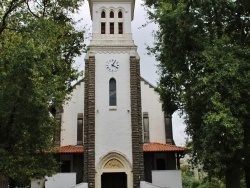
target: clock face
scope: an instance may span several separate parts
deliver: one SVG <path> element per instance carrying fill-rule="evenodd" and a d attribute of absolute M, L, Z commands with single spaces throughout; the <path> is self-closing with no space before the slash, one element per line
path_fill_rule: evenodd
<path fill-rule="evenodd" d="M 106 62 L 106 69 L 110 71 L 110 72 L 114 72 L 118 71 L 119 65 L 118 61 L 117 61 L 113 59 L 112 59 Z"/>

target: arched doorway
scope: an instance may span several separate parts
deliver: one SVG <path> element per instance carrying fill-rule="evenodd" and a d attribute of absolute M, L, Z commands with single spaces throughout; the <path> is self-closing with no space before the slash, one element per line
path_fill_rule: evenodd
<path fill-rule="evenodd" d="M 96 178 L 97 181 L 96 184 L 98 188 L 128 188 L 132 187 L 132 171 L 131 164 L 127 158 L 121 154 L 116 152 L 112 152 L 102 157 L 97 167 L 97 171 Z"/>

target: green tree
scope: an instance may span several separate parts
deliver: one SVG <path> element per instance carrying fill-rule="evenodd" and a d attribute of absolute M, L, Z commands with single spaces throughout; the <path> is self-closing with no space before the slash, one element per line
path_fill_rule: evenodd
<path fill-rule="evenodd" d="M 203 170 L 197 169 L 192 169 L 190 165 L 188 164 L 183 164 L 181 168 L 182 172 L 182 184 L 183 188 L 221 188 L 225 188 L 225 185 L 221 181 L 216 178 L 207 178 L 209 177 L 203 174 L 205 173 L 201 171 Z M 197 171 L 197 175 L 195 175 L 195 171 Z"/>
<path fill-rule="evenodd" d="M 182 0 L 161 0 L 159 1 L 144 1 L 148 7 L 149 18 L 159 24 L 159 29 L 156 33 L 155 40 L 155 46 L 150 49 L 159 62 L 160 80 L 157 90 L 159 92 L 164 108 L 173 106 L 177 109 L 184 111 L 187 126 L 186 131 L 192 141 L 192 152 L 193 162 L 197 164 L 202 163 L 205 171 L 208 173 L 209 177 L 215 176 L 225 180 L 227 188 L 235 188 L 240 187 L 240 172 L 244 169 L 247 187 L 250 187 L 249 167 L 250 165 L 250 142 L 248 138 L 250 126 L 250 103 L 249 99 L 250 95 L 250 34 L 249 30 L 250 24 L 250 3 L 246 0 L 205 0 L 200 1 Z"/>
<path fill-rule="evenodd" d="M 4 183 L 7 179 L 12 180 L 10 186 L 30 184 L 30 178 L 38 178 L 55 173 L 58 165 L 53 156 L 53 147 L 54 149 L 53 136 L 56 131 L 56 125 L 54 116 L 56 111 L 67 97 L 71 90 L 71 83 L 78 78 L 79 74 L 77 70 L 73 68 L 74 58 L 82 53 L 83 47 L 83 31 L 78 31 L 74 29 L 75 22 L 70 16 L 78 9 L 81 4 L 82 0 L 65 1 L 65 0 L 54 1 L 50 0 L 33 1 L 27 0 L 4 0 L 0 2 L 0 101 L 0 187 L 5 187 Z"/>

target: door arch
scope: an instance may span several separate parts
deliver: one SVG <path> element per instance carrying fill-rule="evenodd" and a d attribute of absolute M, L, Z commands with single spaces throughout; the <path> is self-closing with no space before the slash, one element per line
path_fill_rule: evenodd
<path fill-rule="evenodd" d="M 97 188 L 105 188 L 109 186 L 111 187 L 109 188 L 128 188 L 133 187 L 133 183 L 132 166 L 127 157 L 124 155 L 118 152 L 110 152 L 101 158 L 97 166 L 96 170 L 96 182 Z M 118 185 L 116 179 L 124 183 L 122 183 L 119 187 L 115 186 Z"/>

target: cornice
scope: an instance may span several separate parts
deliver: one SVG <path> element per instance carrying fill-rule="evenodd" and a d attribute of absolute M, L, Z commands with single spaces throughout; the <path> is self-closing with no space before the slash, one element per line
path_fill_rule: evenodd
<path fill-rule="evenodd" d="M 134 45 L 130 46 L 111 46 L 105 45 L 107 46 L 91 46 L 87 47 L 89 48 L 87 55 L 88 56 L 93 56 L 97 54 L 130 54 L 130 56 L 134 56 L 139 57 L 137 51 L 137 46 Z"/>

